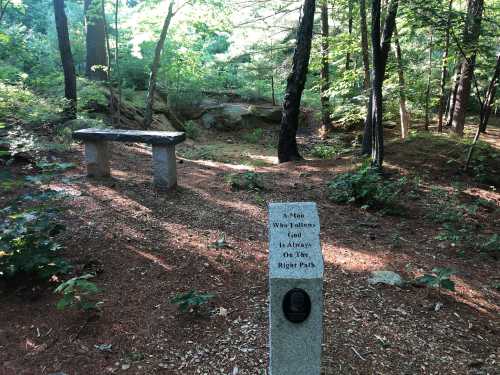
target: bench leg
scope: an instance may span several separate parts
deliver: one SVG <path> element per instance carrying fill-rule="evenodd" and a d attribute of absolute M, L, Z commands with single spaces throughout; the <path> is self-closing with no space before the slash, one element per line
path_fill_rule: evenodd
<path fill-rule="evenodd" d="M 160 189 L 167 190 L 173 188 L 177 185 L 175 146 L 165 146 L 163 145 L 159 146 L 153 145 L 153 163 L 154 185 Z"/>
<path fill-rule="evenodd" d="M 99 141 L 97 142 L 85 142 L 85 156 L 87 168 L 87 175 L 90 177 L 106 177 L 110 176 L 110 167 L 109 163 L 110 159 L 109 144 L 105 141 Z"/>

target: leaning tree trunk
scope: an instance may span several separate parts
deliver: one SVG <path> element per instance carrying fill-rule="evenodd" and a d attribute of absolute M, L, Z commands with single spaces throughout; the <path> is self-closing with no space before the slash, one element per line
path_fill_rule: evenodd
<path fill-rule="evenodd" d="M 430 33 L 429 54 L 428 77 L 427 87 L 426 91 L 425 112 L 425 130 L 427 131 L 429 130 L 430 122 L 430 105 L 431 93 L 432 71 L 432 65 L 433 43 L 433 36 L 432 29 Z"/>
<path fill-rule="evenodd" d="M 145 129 L 149 128 L 153 120 L 153 116 L 154 96 L 156 88 L 157 81 L 157 77 L 160 66 L 160 62 L 164 46 L 165 41 L 170 25 L 172 19 L 174 14 L 173 10 L 174 4 L 174 0 L 172 0 L 170 3 L 167 15 L 165 19 L 158 43 L 157 44 L 153 61 L 151 69 L 151 73 L 150 77 L 145 109 L 144 125 L 143 125 Z"/>
<path fill-rule="evenodd" d="M 327 0 L 322 0 L 321 14 L 322 32 L 321 55 L 321 69 L 320 73 L 321 83 L 321 98 L 322 118 L 323 134 L 326 135 L 331 129 L 331 119 L 329 93 L 328 92 L 330 87 L 329 82 L 329 29 L 328 6 Z"/>
<path fill-rule="evenodd" d="M 451 18 L 452 12 L 453 0 L 450 0 L 448 5 L 447 26 L 445 33 L 445 43 L 443 55 L 442 60 L 442 66 L 440 86 L 440 97 L 438 115 L 438 132 L 442 132 L 443 128 L 443 117 L 445 109 L 446 103 L 446 82 L 448 78 L 448 62 L 450 39 Z"/>
<path fill-rule="evenodd" d="M 495 70 L 486 94 L 485 100 L 483 102 L 480 115 L 480 123 L 476 132 L 473 142 L 470 146 L 466 161 L 465 168 L 463 168 L 467 171 L 469 167 L 474 149 L 479 139 L 481 133 L 486 131 L 487 125 L 491 111 L 491 107 L 495 98 L 496 88 L 498 84 L 499 77 L 500 71 L 500 53 L 497 58 Z"/>
<path fill-rule="evenodd" d="M 372 0 L 372 43 L 373 47 L 372 100 L 373 104 L 372 113 L 372 165 L 378 169 L 382 168 L 384 157 L 384 149 L 383 126 L 382 122 L 383 114 L 383 98 L 382 91 L 388 55 L 389 54 L 391 39 L 395 26 L 398 4 L 398 0 L 391 0 L 385 21 L 383 35 L 381 39 L 381 27 L 380 23 L 381 15 L 381 0 Z"/>
<path fill-rule="evenodd" d="M 108 73 L 106 69 L 107 65 L 108 55 L 106 47 L 106 40 L 105 21 L 101 7 L 101 0 L 85 0 L 84 5 L 86 29 L 86 75 L 89 79 L 99 81 L 106 81 Z"/>
<path fill-rule="evenodd" d="M 397 26 L 395 26 L 394 31 L 394 36 L 395 52 L 397 63 L 398 70 L 399 90 L 399 99 L 401 131 L 401 138 L 406 139 L 408 135 L 410 123 L 410 117 L 406 107 L 406 88 L 404 74 L 404 68 L 402 60 L 402 53 L 399 40 L 399 36 Z"/>
<path fill-rule="evenodd" d="M 64 0 L 54 0 L 53 2 L 58 41 L 62 65 L 63 67 L 65 87 L 65 97 L 68 101 L 68 105 L 65 111 L 67 119 L 72 119 L 76 118 L 77 104 L 77 99 L 76 76 L 74 61 L 72 55 L 66 14 L 64 9 L 65 5 Z"/>
<path fill-rule="evenodd" d="M 496 91 L 498 84 L 500 72 L 500 53 L 497 57 L 496 65 L 494 73 L 487 91 L 486 96 L 481 109 L 480 132 L 486 132 L 487 126 L 491 112 L 491 108 L 494 102 L 495 98 Z"/>
<path fill-rule="evenodd" d="M 278 148 L 278 158 L 280 163 L 302 159 L 297 147 L 296 136 L 300 111 L 301 96 L 305 86 L 309 63 L 312 40 L 314 22 L 315 4 L 315 0 L 305 0 L 303 7 L 303 14 L 297 35 L 297 45 L 294 53 L 293 60 L 292 71 L 287 80 L 287 86 L 284 98 L 281 125 Z"/>
<path fill-rule="evenodd" d="M 484 4 L 484 0 L 469 0 L 468 13 L 464 32 L 463 43 L 465 55 L 462 60 L 460 79 L 456 99 L 452 122 L 452 131 L 458 135 L 463 137 L 467 109 L 475 67 L 477 45 L 479 38 Z"/>
<path fill-rule="evenodd" d="M 8 6 L 10 5 L 10 0 L 6 0 L 4 4 L 3 1 L 0 1 L 0 24 L 4 16 Z"/>

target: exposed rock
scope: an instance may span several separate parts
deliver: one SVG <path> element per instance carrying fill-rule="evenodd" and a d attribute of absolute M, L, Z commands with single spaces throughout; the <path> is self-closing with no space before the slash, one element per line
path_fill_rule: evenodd
<path fill-rule="evenodd" d="M 389 285 L 402 287 L 404 284 L 402 277 L 397 273 L 390 271 L 380 270 L 382 271 L 375 271 L 371 273 L 371 277 L 368 279 L 368 283 L 372 285 L 381 283 Z"/>
<path fill-rule="evenodd" d="M 282 116 L 282 108 L 278 106 L 271 106 L 267 107 L 265 106 L 261 106 L 251 105 L 249 108 L 249 112 L 255 116 L 260 118 L 267 122 L 274 123 L 280 123 Z"/>

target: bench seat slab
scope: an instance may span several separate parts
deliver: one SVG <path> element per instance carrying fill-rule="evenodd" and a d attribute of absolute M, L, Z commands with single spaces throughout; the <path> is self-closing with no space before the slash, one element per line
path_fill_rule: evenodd
<path fill-rule="evenodd" d="M 100 141 L 131 142 L 144 143 L 154 145 L 175 145 L 183 142 L 186 138 L 185 133 L 179 132 L 151 131 L 126 130 L 118 129 L 101 129 L 91 128 L 75 131 L 73 134 L 73 138 L 84 142 L 89 141 L 95 142 Z"/>
<path fill-rule="evenodd" d="M 164 190 L 168 190 L 177 186 L 176 160 L 175 147 L 174 145 L 169 146 L 159 145 L 153 145 L 153 166 L 154 186 L 159 189 Z"/>

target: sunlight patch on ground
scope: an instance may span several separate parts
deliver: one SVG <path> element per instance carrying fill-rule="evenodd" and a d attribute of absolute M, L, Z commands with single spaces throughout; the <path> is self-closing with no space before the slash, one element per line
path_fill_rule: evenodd
<path fill-rule="evenodd" d="M 246 153 L 245 152 L 245 156 L 246 156 L 251 159 L 251 160 L 268 164 L 277 165 L 278 163 L 278 157 L 276 156 L 268 156 L 260 154 Z"/>
<path fill-rule="evenodd" d="M 465 279 L 459 275 L 454 275 L 453 278 L 457 285 L 457 290 L 463 292 L 454 294 L 455 299 L 472 307 L 483 313 L 491 313 L 497 316 L 500 314 L 500 306 L 493 301 L 489 301 L 483 292 L 480 291 L 469 283 L 465 281 Z M 493 291 L 493 295 L 497 301 L 500 297 L 499 293 Z"/>
<path fill-rule="evenodd" d="M 340 246 L 327 244 L 323 244 L 323 250 L 325 262 L 339 266 L 341 269 L 354 272 L 368 272 L 382 269 L 388 264 L 389 260 L 387 257 L 379 255 L 373 255 Z"/>
<path fill-rule="evenodd" d="M 172 271 L 172 267 L 166 264 L 163 260 L 156 256 L 150 253 L 144 251 L 133 249 L 132 250 L 132 251 L 156 264 L 160 265 L 161 267 L 167 271 Z"/>

